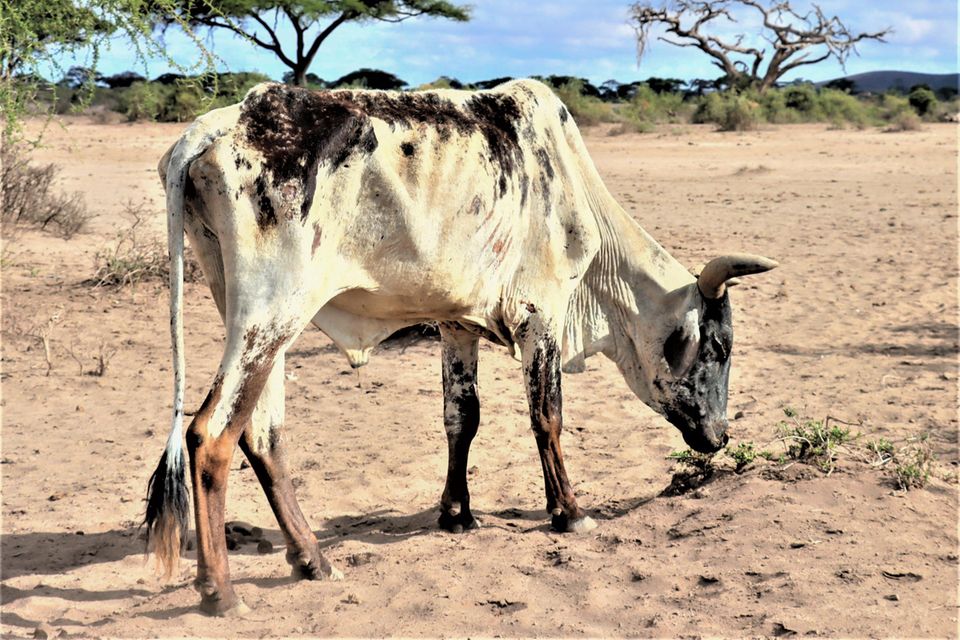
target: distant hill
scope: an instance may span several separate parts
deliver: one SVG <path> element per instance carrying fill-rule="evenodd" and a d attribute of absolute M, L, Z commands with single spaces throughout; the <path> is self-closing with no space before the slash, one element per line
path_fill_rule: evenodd
<path fill-rule="evenodd" d="M 935 91 L 946 88 L 960 89 L 960 74 L 930 74 L 906 71 L 876 71 L 850 75 L 840 79 L 844 79 L 854 82 L 854 93 L 866 92 L 881 93 L 891 90 L 907 91 L 911 87 L 918 84 L 925 84 Z M 826 84 L 831 81 L 816 83 L 818 87 Z"/>

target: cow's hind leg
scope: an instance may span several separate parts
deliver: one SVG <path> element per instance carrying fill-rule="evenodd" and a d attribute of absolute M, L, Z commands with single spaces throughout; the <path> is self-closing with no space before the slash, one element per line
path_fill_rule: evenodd
<path fill-rule="evenodd" d="M 596 523 L 579 508 L 565 469 L 560 444 L 562 425 L 561 359 L 558 342 L 551 331 L 538 323 L 529 321 L 518 335 L 521 342 L 522 359 L 532 425 L 541 460 L 548 511 L 552 517 L 552 527 L 559 532 L 582 532 L 595 528 Z"/>
<path fill-rule="evenodd" d="M 336 579 L 342 578 L 342 574 L 331 566 L 320 551 L 317 540 L 304 516 L 296 499 L 292 482 L 287 466 L 282 431 L 284 420 L 284 355 L 279 353 L 251 420 L 244 431 L 239 444 L 259 479 L 286 541 L 287 549 L 286 558 L 293 568 L 293 575 L 298 578 L 315 579 L 326 577 Z"/>
<path fill-rule="evenodd" d="M 441 499 L 440 527 L 451 532 L 458 533 L 480 526 L 471 513 L 467 477 L 469 447 L 479 427 L 479 401 L 477 391 L 478 337 L 453 325 L 441 324 L 443 393 L 444 397 L 444 424 L 448 441 L 448 468 L 445 486 Z"/>
<path fill-rule="evenodd" d="M 295 325 L 269 321 L 262 324 L 242 323 L 228 324 L 233 330 L 228 330 L 227 345 L 218 373 L 211 389 L 189 428 L 186 436 L 193 485 L 198 559 L 196 585 L 201 595 L 201 610 L 208 614 L 225 616 L 240 615 L 248 610 L 236 595 L 230 581 L 224 526 L 226 493 L 229 468 L 235 446 L 251 417 L 258 399 L 274 366 L 277 355 L 283 351 L 299 332 Z"/>

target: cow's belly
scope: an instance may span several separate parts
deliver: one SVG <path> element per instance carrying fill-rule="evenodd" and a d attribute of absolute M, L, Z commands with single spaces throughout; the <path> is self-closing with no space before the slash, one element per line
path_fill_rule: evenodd
<path fill-rule="evenodd" d="M 473 307 L 461 301 L 433 293 L 394 295 L 380 292 L 357 289 L 340 294 L 327 304 L 353 315 L 366 318 L 416 322 L 427 319 L 440 321 L 447 320 L 457 320 L 467 315 L 472 315 Z"/>
<path fill-rule="evenodd" d="M 480 311 L 472 306 L 452 301 L 444 296 L 426 297 L 407 295 L 392 295 L 374 291 L 352 290 L 339 295 L 325 305 L 314 317 L 312 322 L 331 339 L 344 354 L 353 368 L 367 363 L 374 348 L 395 331 L 419 322 L 431 320 L 456 322 L 486 330 L 485 335 L 494 341 L 509 345 L 509 340 L 501 335 L 500 324 L 487 312 Z"/>

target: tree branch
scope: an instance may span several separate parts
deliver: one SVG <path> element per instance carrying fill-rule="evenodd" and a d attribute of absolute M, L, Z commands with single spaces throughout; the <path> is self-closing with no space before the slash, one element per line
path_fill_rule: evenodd
<path fill-rule="evenodd" d="M 294 68 L 295 64 L 290 58 L 286 56 L 282 49 L 282 46 L 276 34 L 275 30 L 271 28 L 263 18 L 257 14 L 255 10 L 251 10 L 247 15 L 251 16 L 257 22 L 267 31 L 274 44 L 272 49 L 276 55 L 280 58 L 283 63 L 289 67 Z"/>
<path fill-rule="evenodd" d="M 338 27 L 345 22 L 356 17 L 355 13 L 351 11 L 346 11 L 332 22 L 322 31 L 317 35 L 305 56 L 301 59 L 309 65 L 323 41 Z"/>
<path fill-rule="evenodd" d="M 698 48 L 713 59 L 713 63 L 734 80 L 747 78 L 763 91 L 771 86 L 787 72 L 799 66 L 820 63 L 833 56 L 843 66 L 849 55 L 857 53 L 856 44 L 865 40 L 883 41 L 890 29 L 873 32 L 854 33 L 836 16 L 828 17 L 817 4 L 806 15 L 795 11 L 788 0 L 773 0 L 768 3 L 763 0 L 676 0 L 663 8 L 655 8 L 650 0 L 640 0 L 631 6 L 631 17 L 637 36 L 637 57 L 641 59 L 649 43 L 650 27 L 658 24 L 676 39 L 656 38 L 674 46 Z M 735 42 L 728 42 L 715 35 L 704 33 L 700 29 L 708 29 L 711 21 L 721 17 L 735 23 L 729 7 L 737 5 L 754 8 L 762 17 L 764 33 L 759 34 L 774 48 L 761 80 L 760 73 L 767 50 L 741 45 L 745 35 L 738 36 Z M 790 62 L 797 53 L 816 47 L 826 47 L 826 53 L 812 56 L 808 52 Z M 752 56 L 752 65 L 732 57 L 733 55 Z M 683 26 L 684 18 L 692 18 L 690 27 Z"/>

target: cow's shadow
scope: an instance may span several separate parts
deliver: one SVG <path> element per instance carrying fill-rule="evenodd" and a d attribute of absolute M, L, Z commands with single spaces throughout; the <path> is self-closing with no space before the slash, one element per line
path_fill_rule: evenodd
<path fill-rule="evenodd" d="M 138 528 L 130 527 L 102 532 L 79 535 L 73 532 L 19 532 L 0 535 L 0 574 L 4 580 L 25 576 L 61 575 L 89 565 L 119 561 L 131 556 L 144 556 L 144 542 Z M 438 528 L 439 508 L 432 507 L 412 514 L 383 510 L 356 515 L 344 515 L 327 520 L 322 528 L 315 532 L 322 549 L 329 549 L 347 540 L 377 545 L 389 544 L 420 536 L 446 537 L 453 535 Z M 149 595 L 155 591 L 142 589 L 95 590 L 78 587 L 63 588 L 43 584 L 42 579 L 37 586 L 28 590 L 3 583 L 0 587 L 0 604 L 5 605 L 25 597 L 46 596 L 67 600 L 91 602 Z M 515 533 L 525 533 L 549 530 L 549 518 L 543 510 L 507 509 L 476 514 L 486 528 L 496 528 Z M 647 503 L 651 497 L 625 499 L 599 505 L 590 514 L 598 520 L 614 520 Z M 274 547 L 268 554 L 277 558 L 278 571 L 286 571 L 283 555 L 285 544 L 282 533 L 275 526 L 264 529 L 262 538 L 270 541 Z M 241 543 L 230 555 L 258 555 L 257 542 Z M 288 578 L 257 579 L 265 586 L 277 586 L 292 581 Z M 187 550 L 184 558 L 196 559 L 195 551 Z M 16 625 L 16 621 L 4 615 L 5 621 Z"/>

